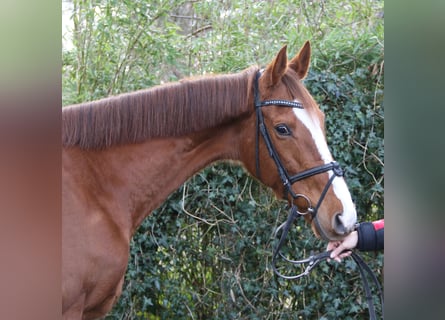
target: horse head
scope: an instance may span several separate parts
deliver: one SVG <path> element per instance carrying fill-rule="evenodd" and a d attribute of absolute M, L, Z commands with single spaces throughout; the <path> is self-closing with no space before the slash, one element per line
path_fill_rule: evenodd
<path fill-rule="evenodd" d="M 273 60 L 265 69 L 258 71 L 254 80 L 253 88 L 254 112 L 250 118 L 250 125 L 246 127 L 246 143 L 244 159 L 251 159 L 244 162 L 247 168 L 255 177 L 273 189 L 277 196 L 285 199 L 299 211 L 311 225 L 315 234 L 329 240 L 341 239 L 352 230 L 356 222 L 356 211 L 340 167 L 334 160 L 328 147 L 325 135 L 325 116 L 302 82 L 308 72 L 311 52 L 310 43 L 306 42 L 296 56 L 288 61 L 285 45 Z M 252 161 L 253 153 L 256 159 Z"/>

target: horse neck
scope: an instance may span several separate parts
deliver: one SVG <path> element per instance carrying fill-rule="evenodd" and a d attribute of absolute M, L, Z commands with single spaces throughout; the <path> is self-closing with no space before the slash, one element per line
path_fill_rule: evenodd
<path fill-rule="evenodd" d="M 179 187 L 194 174 L 213 162 L 220 160 L 239 160 L 239 123 L 227 126 L 223 126 L 184 137 L 155 139 L 149 140 L 143 143 L 113 147 L 103 151 L 90 152 L 90 156 L 95 158 L 94 163 L 99 164 L 97 170 L 101 172 L 98 176 L 103 181 L 101 185 L 109 195 L 107 198 L 120 203 L 110 204 L 109 214 L 116 215 L 115 220 L 119 220 L 120 225 L 127 220 L 129 236 L 133 234 L 144 218 L 163 203 L 169 195 Z M 110 208 L 121 208 L 122 213 Z M 123 213 L 127 218 L 122 218 Z"/>

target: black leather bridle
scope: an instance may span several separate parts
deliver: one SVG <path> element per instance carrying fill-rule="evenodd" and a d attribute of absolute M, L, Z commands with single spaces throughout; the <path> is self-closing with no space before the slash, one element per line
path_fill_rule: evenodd
<path fill-rule="evenodd" d="M 327 193 L 330 186 L 335 178 L 343 176 L 343 171 L 337 162 L 333 162 L 309 169 L 291 176 L 283 165 L 278 154 L 275 149 L 264 121 L 262 107 L 273 106 L 304 109 L 303 105 L 299 102 L 279 99 L 261 100 L 259 89 L 259 79 L 263 71 L 258 71 L 255 78 L 254 87 L 254 104 L 256 115 L 256 128 L 257 132 L 256 137 L 255 155 L 256 163 L 256 174 L 259 179 L 261 176 L 259 161 L 259 136 L 262 136 L 270 156 L 273 160 L 277 168 L 279 175 L 284 187 L 284 198 L 287 199 L 289 194 L 292 198 L 290 204 L 293 210 L 301 216 L 310 213 L 320 234 L 323 238 L 328 239 L 320 225 L 316 216 L 319 208 Z M 322 173 L 332 171 L 333 173 L 326 184 L 315 207 L 313 207 L 309 198 L 303 194 L 295 193 L 292 188 L 292 184 L 312 176 Z M 307 209 L 304 211 L 299 210 L 295 203 L 298 198 L 303 198 L 307 204 Z"/>
<path fill-rule="evenodd" d="M 296 218 L 303 216 L 310 213 L 317 229 L 319 233 L 325 240 L 329 240 L 319 223 L 317 217 L 318 210 L 329 188 L 336 177 L 342 177 L 344 174 L 340 166 L 336 161 L 309 169 L 291 176 L 283 165 L 278 154 L 275 149 L 264 121 L 262 110 L 263 107 L 272 106 L 304 109 L 303 105 L 299 102 L 279 99 L 261 100 L 259 89 L 259 79 L 262 74 L 261 70 L 256 73 L 254 85 L 254 106 L 256 114 L 256 140 L 255 145 L 256 175 L 260 180 L 261 174 L 259 160 L 259 137 L 262 136 L 270 156 L 273 160 L 276 166 L 279 175 L 284 187 L 284 198 L 289 200 L 288 195 L 292 197 L 290 204 L 290 211 L 286 222 L 279 226 L 275 232 L 275 237 L 281 231 L 280 239 L 274 250 L 272 258 L 272 267 L 274 271 L 278 276 L 288 280 L 300 278 L 309 274 L 312 269 L 321 262 L 329 258 L 331 251 L 324 252 L 313 255 L 305 259 L 297 260 L 292 260 L 286 257 L 280 252 L 285 242 L 289 230 Z M 295 193 L 291 186 L 296 182 L 321 173 L 332 171 L 333 172 L 325 186 L 315 207 L 313 207 L 309 198 L 303 194 Z M 369 267 L 357 253 L 352 252 L 351 256 L 358 266 L 364 286 L 369 309 L 370 319 L 376 319 L 376 314 L 366 273 L 370 276 L 379 291 L 383 314 L 383 296 L 380 285 L 375 275 Z M 295 266 L 307 265 L 304 271 L 295 275 L 285 275 L 279 271 L 276 264 L 278 257 L 287 262 Z M 304 211 L 299 210 L 295 200 L 302 198 L 307 202 L 307 209 Z"/>

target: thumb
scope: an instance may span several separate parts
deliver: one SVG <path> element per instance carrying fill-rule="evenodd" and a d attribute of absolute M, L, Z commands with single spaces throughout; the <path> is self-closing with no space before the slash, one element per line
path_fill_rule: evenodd
<path fill-rule="evenodd" d="M 334 258 L 338 256 L 345 248 L 346 247 L 342 244 L 341 244 L 333 250 L 330 255 L 330 258 Z"/>

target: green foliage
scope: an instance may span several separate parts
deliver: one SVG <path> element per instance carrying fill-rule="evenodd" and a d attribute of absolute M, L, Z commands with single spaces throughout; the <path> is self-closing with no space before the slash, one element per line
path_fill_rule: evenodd
<path fill-rule="evenodd" d="M 313 49 L 312 68 L 304 83 L 325 113 L 328 142 L 335 159 L 345 166 L 349 186 L 362 221 L 383 217 L 384 136 L 383 78 L 383 1 L 310 1 L 306 0 L 276 1 L 186 1 L 182 0 L 82 1 L 74 0 L 73 50 L 63 52 L 63 105 L 69 104 L 134 90 L 196 74 L 239 71 L 253 64 L 266 65 L 283 44 L 288 44 L 289 54 L 295 53 L 306 40 L 311 40 Z M 350 260 L 343 264 L 323 263 L 308 277 L 294 282 L 275 278 L 270 266 L 274 229 L 286 219 L 285 204 L 275 200 L 271 193 L 251 178 L 238 166 L 221 163 L 206 169 L 190 179 L 143 223 L 131 243 L 130 259 L 122 296 L 107 319 L 367 319 L 367 308 L 358 272 Z M 299 258 L 325 249 L 326 244 L 314 237 L 311 231 L 303 221 L 298 221 L 289 234 L 290 244 Z M 382 253 L 365 257 L 382 281 L 383 257 Z"/>

